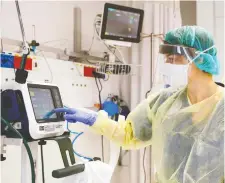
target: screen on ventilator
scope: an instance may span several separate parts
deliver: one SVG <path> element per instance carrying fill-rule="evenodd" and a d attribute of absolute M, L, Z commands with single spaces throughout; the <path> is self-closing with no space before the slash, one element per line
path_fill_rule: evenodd
<path fill-rule="evenodd" d="M 137 38 L 138 29 L 139 25 L 140 18 L 140 14 L 126 11 L 119 10 L 111 8 L 108 8 L 108 13 L 107 18 L 105 35 L 116 36 L 130 38 Z"/>
<path fill-rule="evenodd" d="M 50 89 L 36 88 L 29 87 L 29 91 L 33 108 L 36 119 L 43 119 L 47 112 L 51 111 L 55 108 L 54 105 L 53 97 L 52 96 L 51 91 Z M 55 113 L 49 118 L 52 119 L 57 118 Z"/>

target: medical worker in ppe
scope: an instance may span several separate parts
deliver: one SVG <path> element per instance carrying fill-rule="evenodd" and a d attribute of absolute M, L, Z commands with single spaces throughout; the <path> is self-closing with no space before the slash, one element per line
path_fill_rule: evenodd
<path fill-rule="evenodd" d="M 215 84 L 213 80 L 213 75 L 219 74 L 219 63 L 217 57 L 217 50 L 210 34 L 202 28 L 197 26 L 185 26 L 180 28 L 170 31 L 165 35 L 164 43 L 160 46 L 159 51 L 163 59 L 159 60 L 159 67 L 163 76 L 169 76 L 167 85 L 176 86 L 178 82 L 181 82 L 179 87 L 170 87 L 158 93 L 150 95 L 147 99 L 141 102 L 129 115 L 125 121 L 116 122 L 108 118 L 104 111 L 95 112 L 87 110 L 73 109 L 55 109 L 54 112 L 66 112 L 65 119 L 69 122 L 80 122 L 90 126 L 94 131 L 117 143 L 125 149 L 137 149 L 152 145 L 153 153 L 153 158 L 157 175 L 157 183 L 221 183 L 224 179 L 224 95 L 223 88 Z"/>

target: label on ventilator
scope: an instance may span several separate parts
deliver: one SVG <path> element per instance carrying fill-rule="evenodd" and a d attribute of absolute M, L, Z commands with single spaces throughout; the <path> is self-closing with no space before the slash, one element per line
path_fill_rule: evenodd
<path fill-rule="evenodd" d="M 58 129 L 62 128 L 64 126 L 61 124 L 51 124 L 49 125 L 43 125 L 39 126 L 39 131 L 48 132 L 53 132 L 57 130 Z"/>

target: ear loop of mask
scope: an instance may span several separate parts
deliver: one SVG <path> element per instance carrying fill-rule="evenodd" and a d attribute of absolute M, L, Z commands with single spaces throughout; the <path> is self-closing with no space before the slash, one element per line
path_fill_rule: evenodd
<path fill-rule="evenodd" d="M 182 49 L 184 50 L 186 56 L 189 61 L 187 65 L 188 65 L 186 71 L 186 73 L 188 73 L 188 69 L 190 65 L 191 65 L 194 60 L 190 58 L 189 54 L 187 52 L 186 48 Z"/>
<path fill-rule="evenodd" d="M 187 71 L 185 72 L 188 72 L 188 69 L 189 67 L 201 54 L 206 52 L 215 47 L 215 45 L 212 46 L 205 50 L 200 52 L 201 51 L 197 51 L 194 53 L 198 54 L 195 58 L 191 59 L 185 48 L 183 49 L 187 58 L 190 62 L 188 64 Z"/>
<path fill-rule="evenodd" d="M 194 60 L 195 59 L 191 59 L 188 53 L 187 54 L 186 48 L 183 48 L 184 51 L 186 56 L 189 61 L 189 63 L 187 64 L 191 64 Z"/>
<path fill-rule="evenodd" d="M 184 51 L 186 56 L 189 61 L 187 65 L 186 66 L 185 72 L 186 74 L 186 79 L 188 83 L 188 72 L 189 68 L 193 61 L 190 57 L 188 53 L 187 52 L 186 48 L 183 48 L 183 52 Z"/>

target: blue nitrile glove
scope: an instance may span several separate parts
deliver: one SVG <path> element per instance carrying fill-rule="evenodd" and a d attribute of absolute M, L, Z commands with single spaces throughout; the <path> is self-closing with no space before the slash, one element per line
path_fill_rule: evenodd
<path fill-rule="evenodd" d="M 79 109 L 63 108 L 55 108 L 51 113 L 51 114 L 56 113 L 67 113 L 64 116 L 65 120 L 68 120 L 66 121 L 74 123 L 76 122 L 80 122 L 87 125 L 92 126 L 95 122 L 97 118 L 98 114 L 97 112 L 91 110 L 85 109 Z"/>

